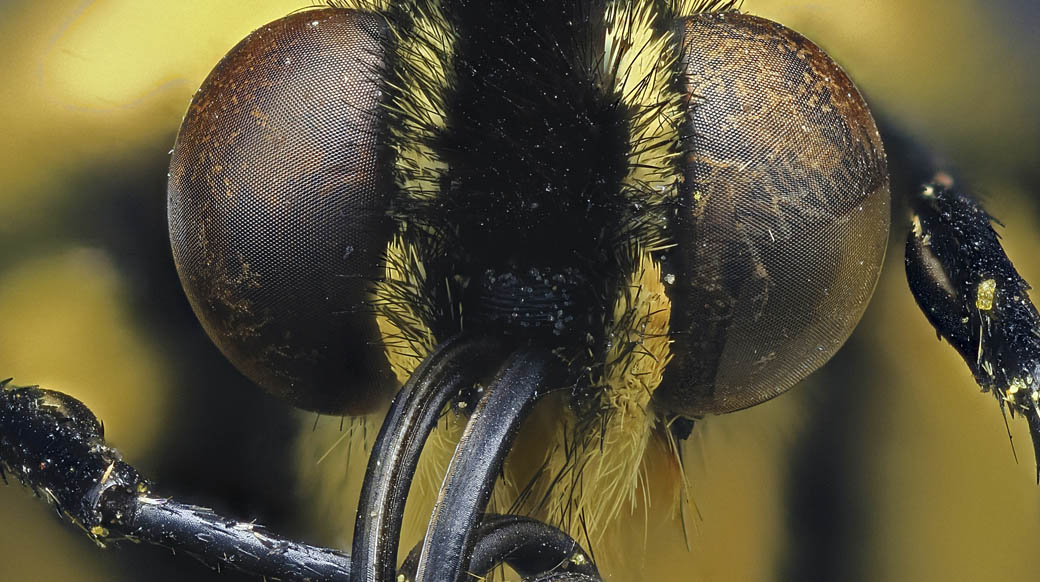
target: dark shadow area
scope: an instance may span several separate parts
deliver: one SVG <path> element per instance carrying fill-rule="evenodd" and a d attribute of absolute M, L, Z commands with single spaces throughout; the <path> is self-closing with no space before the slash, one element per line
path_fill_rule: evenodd
<path fill-rule="evenodd" d="M 871 365 L 871 349 L 861 335 L 854 335 L 832 360 L 817 372 L 809 393 L 805 395 L 808 423 L 792 449 L 785 498 L 787 537 L 778 579 L 793 582 L 831 582 L 837 580 L 855 582 L 857 569 L 853 560 L 861 558 L 860 533 L 864 531 L 864 517 L 870 509 L 864 505 L 868 493 L 859 485 L 862 468 L 858 455 L 864 448 L 862 441 L 869 438 L 863 431 L 864 402 L 870 398 L 871 382 L 876 376 Z"/>

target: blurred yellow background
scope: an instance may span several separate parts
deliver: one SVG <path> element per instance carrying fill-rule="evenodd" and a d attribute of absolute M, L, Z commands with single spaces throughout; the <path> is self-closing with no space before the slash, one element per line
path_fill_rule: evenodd
<path fill-rule="evenodd" d="M 0 51 L 6 56 L 0 96 L 0 344 L 0 376 L 66 391 L 85 401 L 105 421 L 108 437 L 165 490 L 307 534 L 307 524 L 293 517 L 291 480 L 278 470 L 291 464 L 278 444 L 291 438 L 293 420 L 281 407 L 227 369 L 199 331 L 178 291 L 165 240 L 164 183 L 168 151 L 191 94 L 222 55 L 253 29 L 308 4 L 305 0 L 182 0 L 164 3 L 123 0 L 9 2 L 0 4 Z M 821 373 L 772 403 L 698 424 L 686 451 L 693 504 L 685 512 L 689 547 L 677 521 L 659 507 L 640 508 L 617 529 L 628 554 L 604 559 L 621 567 L 610 580 L 937 580 L 1019 580 L 1035 578 L 1034 546 L 1040 538 L 1040 496 L 1028 434 L 1019 418 L 1010 422 L 1018 463 L 992 396 L 980 394 L 956 353 L 936 339 L 905 287 L 901 242 L 892 248 L 878 293 L 851 344 Z M 781 21 L 819 43 L 848 70 L 870 100 L 951 158 L 1007 227 L 1001 231 L 1009 253 L 1028 281 L 1040 282 L 1040 206 L 1030 188 L 1040 184 L 1039 11 L 1030 1 L 918 0 L 830 1 L 746 0 L 743 10 Z M 162 550 L 99 550 L 19 486 L 0 489 L 0 580 L 201 580 L 206 571 L 189 560 L 168 561 Z M 194 412 L 211 402 L 216 412 Z"/>

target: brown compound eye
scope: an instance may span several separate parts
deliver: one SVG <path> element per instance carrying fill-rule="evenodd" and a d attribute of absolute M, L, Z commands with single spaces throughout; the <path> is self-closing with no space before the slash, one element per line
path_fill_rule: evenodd
<path fill-rule="evenodd" d="M 392 384 L 368 298 L 388 238 L 387 197 L 390 179 L 382 100 L 388 32 L 379 15 L 327 8 L 297 13 L 255 31 L 227 54 L 196 93 L 179 132 L 172 157 L 168 191 L 168 219 L 174 258 L 187 296 L 210 337 L 241 371 L 266 389 L 302 407 L 323 412 L 363 412 L 377 402 Z"/>
<path fill-rule="evenodd" d="M 884 257 L 889 229 L 889 186 L 885 155 L 874 121 L 864 101 L 845 73 L 814 43 L 780 25 L 748 14 L 700 14 L 679 23 L 682 52 L 679 67 L 688 101 L 687 134 L 683 149 L 683 198 L 677 247 L 673 254 L 677 276 L 671 293 L 675 361 L 654 397 L 665 410 L 688 415 L 728 412 L 748 407 L 780 394 L 828 360 L 848 338 L 861 316 L 874 289 Z"/>

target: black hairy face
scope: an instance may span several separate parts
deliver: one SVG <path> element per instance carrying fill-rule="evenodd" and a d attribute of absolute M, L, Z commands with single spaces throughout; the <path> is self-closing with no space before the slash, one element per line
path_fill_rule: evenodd
<path fill-rule="evenodd" d="M 446 107 L 446 126 L 434 145 L 446 163 L 444 189 L 432 210 L 446 253 L 433 261 L 457 289 L 458 307 L 467 328 L 495 333 L 534 335 L 562 347 L 586 344 L 591 333 L 602 343 L 605 318 L 621 269 L 611 251 L 626 201 L 619 195 L 629 143 L 624 112 L 612 95 L 605 93 L 596 75 L 593 31 L 587 27 L 592 15 L 581 12 L 593 7 L 460 2 L 451 22 L 459 36 L 455 58 L 464 65 L 454 68 L 453 92 Z M 442 334 L 451 333 L 452 322 L 445 322 Z"/>

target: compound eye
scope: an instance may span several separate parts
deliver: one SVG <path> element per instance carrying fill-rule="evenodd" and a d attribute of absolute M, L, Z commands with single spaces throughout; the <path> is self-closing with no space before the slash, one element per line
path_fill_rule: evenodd
<path fill-rule="evenodd" d="M 818 46 L 781 25 L 748 14 L 701 14 L 679 23 L 683 49 L 680 65 L 688 101 L 688 131 L 682 168 L 685 188 L 678 247 L 673 256 L 679 273 L 673 295 L 674 371 L 654 396 L 665 409 L 683 414 L 723 413 L 749 407 L 780 394 L 827 361 L 847 339 L 860 318 L 876 285 L 886 248 L 889 226 L 889 186 L 885 155 L 874 120 L 860 94 L 842 70 Z"/>
<path fill-rule="evenodd" d="M 210 337 L 239 370 L 266 389 L 302 407 L 323 412 L 362 412 L 378 401 L 391 382 L 368 297 L 388 240 L 387 203 L 389 164 L 383 142 L 384 125 L 382 80 L 386 57 L 386 24 L 379 15 L 325 8 L 297 13 L 257 30 L 232 49 L 210 74 L 192 101 L 179 132 L 171 161 L 168 191 L 168 219 L 174 258 L 187 297 Z"/>

